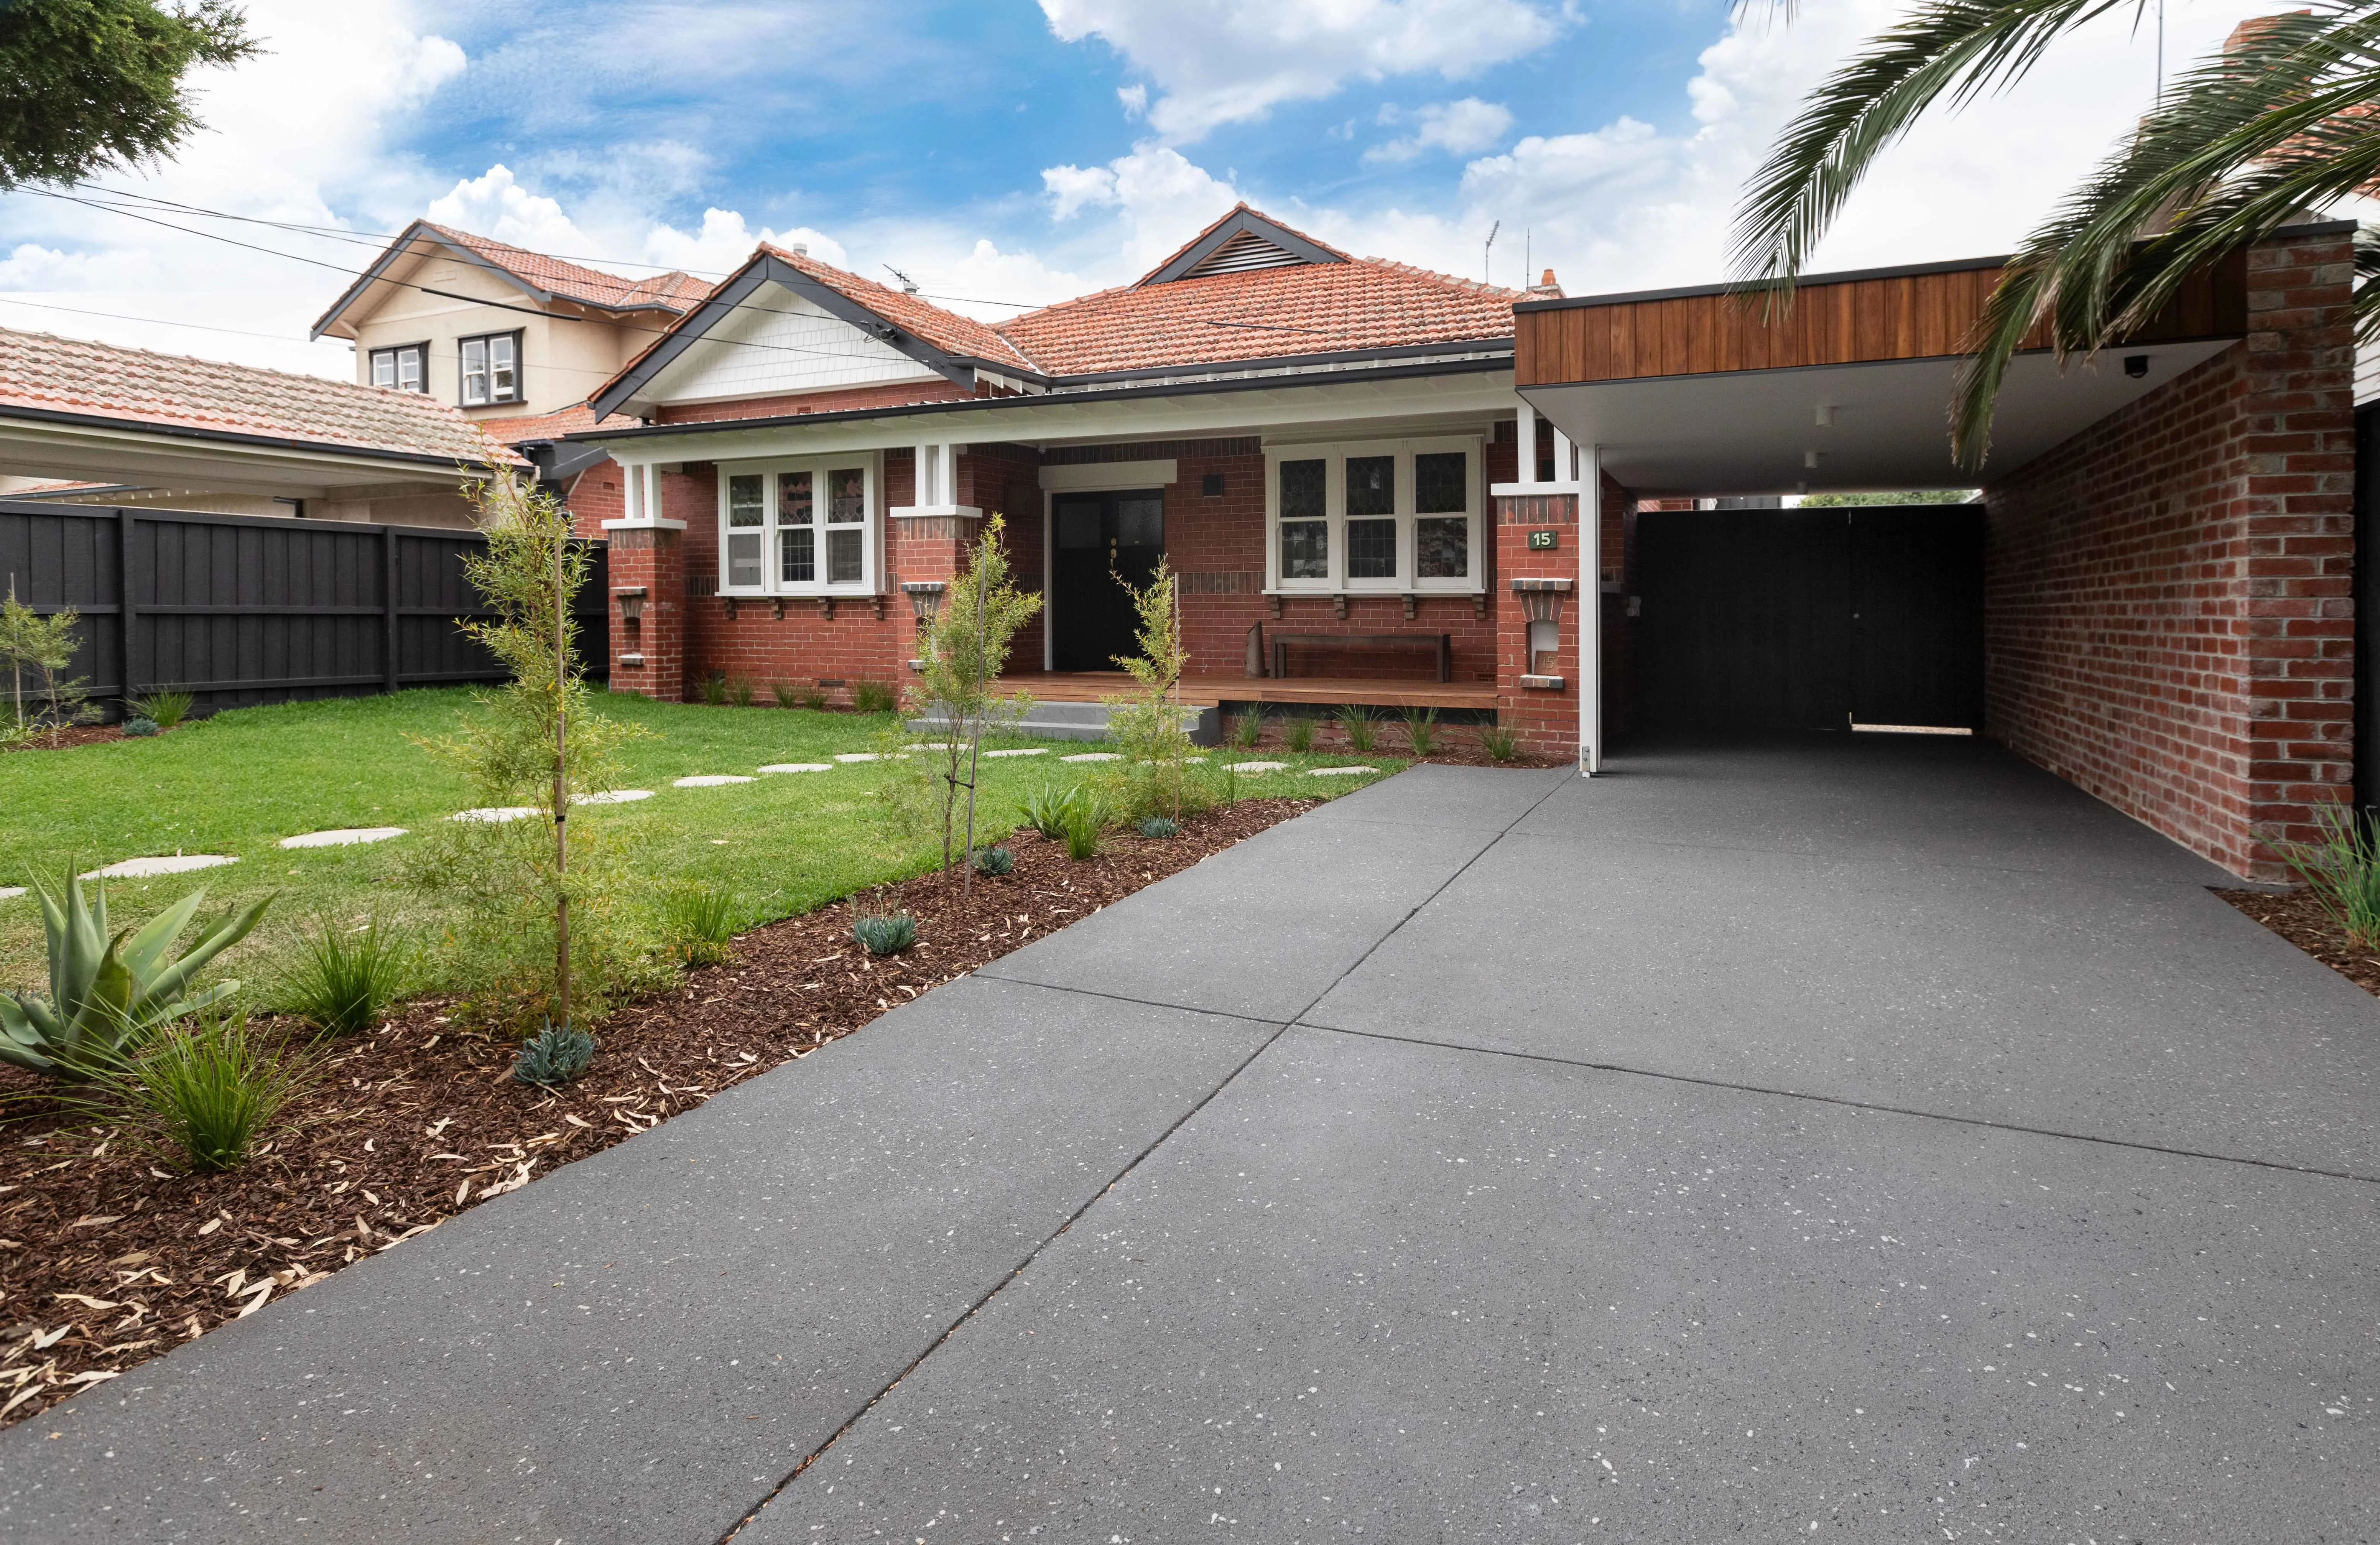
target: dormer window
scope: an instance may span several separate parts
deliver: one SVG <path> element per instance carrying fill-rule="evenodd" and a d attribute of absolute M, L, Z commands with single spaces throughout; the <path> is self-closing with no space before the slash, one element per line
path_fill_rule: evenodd
<path fill-rule="evenodd" d="M 426 363 L 428 345 L 418 343 L 371 350 L 369 357 L 370 383 L 376 387 L 414 392 L 428 392 Z"/>
<path fill-rule="evenodd" d="M 460 339 L 459 346 L 461 383 L 459 400 L 462 406 L 479 406 L 500 403 L 517 403 L 523 399 L 519 364 L 521 333 L 512 332 Z"/>

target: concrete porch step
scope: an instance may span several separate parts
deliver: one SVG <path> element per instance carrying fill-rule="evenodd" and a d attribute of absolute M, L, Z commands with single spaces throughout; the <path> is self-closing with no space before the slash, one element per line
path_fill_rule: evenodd
<path fill-rule="evenodd" d="M 1107 738 L 1110 709 L 1099 702 L 1035 700 L 1016 730 L 1020 735 L 1039 739 L 1098 741 Z M 1195 745 L 1214 746 L 1221 743 L 1221 722 L 1218 707 L 1185 705 L 1182 710 L 1184 724 Z M 938 735 L 948 731 L 948 719 L 936 713 L 911 719 L 907 725 L 915 733 Z"/>

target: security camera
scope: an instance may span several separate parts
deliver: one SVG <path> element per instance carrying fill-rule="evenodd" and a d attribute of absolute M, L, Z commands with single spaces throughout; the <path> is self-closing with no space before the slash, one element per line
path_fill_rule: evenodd
<path fill-rule="evenodd" d="M 2146 355 L 2132 355 L 2125 358 L 2123 364 L 2124 371 L 2128 378 L 2136 380 L 2144 378 L 2149 373 L 2150 357 Z"/>

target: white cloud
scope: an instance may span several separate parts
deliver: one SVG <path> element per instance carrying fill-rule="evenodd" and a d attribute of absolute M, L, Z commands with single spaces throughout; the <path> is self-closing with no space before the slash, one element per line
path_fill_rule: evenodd
<path fill-rule="evenodd" d="M 508 168 L 499 163 L 478 178 L 460 181 L 449 193 L 431 202 L 424 213 L 431 221 L 540 252 L 567 255 L 588 253 L 594 244 L 562 210 L 555 199 L 533 193 L 519 184 Z"/>
<path fill-rule="evenodd" d="M 1405 121 L 1409 116 L 1416 128 L 1410 134 L 1371 148 L 1364 156 L 1366 162 L 1409 162 L 1433 150 L 1453 155 L 1471 154 L 1491 147 L 1505 137 L 1514 123 L 1513 114 L 1504 105 L 1470 97 L 1426 106 L 1410 116 L 1392 108 L 1383 109 L 1381 122 L 1392 124 Z"/>
<path fill-rule="evenodd" d="M 1044 169 L 1042 176 L 1053 213 L 1061 222 L 1089 207 L 1113 210 L 1111 224 L 1099 231 L 1099 266 L 1113 272 L 1117 258 L 1123 270 L 1136 274 L 1149 268 L 1240 201 L 1241 196 L 1229 181 L 1219 179 L 1169 146 L 1145 141 L 1105 165 L 1085 168 L 1070 165 Z"/>
<path fill-rule="evenodd" d="M 1144 83 L 1135 82 L 1117 89 L 1116 94 L 1127 116 L 1134 118 L 1145 117 L 1148 111 L 1148 90 Z"/>
<path fill-rule="evenodd" d="M 689 234 L 664 224 L 655 225 L 644 237 L 641 248 L 647 263 L 708 275 L 720 275 L 741 266 L 763 242 L 783 248 L 805 245 L 809 255 L 834 266 L 848 266 L 849 259 L 841 242 L 804 225 L 781 231 L 767 228 L 752 232 L 740 212 L 707 208 L 698 229 Z"/>
<path fill-rule="evenodd" d="M 1117 175 L 1109 167 L 1082 168 L 1070 164 L 1043 169 L 1041 176 L 1055 220 L 1066 221 L 1087 206 L 1112 206 L 1117 201 Z"/>
<path fill-rule="evenodd" d="M 1098 36 L 1154 83 L 1160 94 L 1146 113 L 1161 138 L 1188 142 L 1224 124 L 1259 119 L 1281 103 L 1326 98 L 1350 80 L 1428 73 L 1457 79 L 1526 55 L 1552 41 L 1562 26 L 1556 17 L 1525 0 L 1218 0 L 1188 6 L 1153 6 L 1139 0 L 1040 0 L 1053 34 L 1069 43 Z"/>

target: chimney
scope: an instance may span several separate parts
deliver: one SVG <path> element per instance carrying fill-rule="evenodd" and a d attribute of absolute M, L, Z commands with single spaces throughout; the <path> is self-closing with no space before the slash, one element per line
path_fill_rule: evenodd
<path fill-rule="evenodd" d="M 1536 285 L 1527 287 L 1525 293 L 1534 298 L 1564 298 L 1564 291 L 1557 281 L 1554 271 L 1548 268 L 1543 271 L 1541 281 Z"/>

